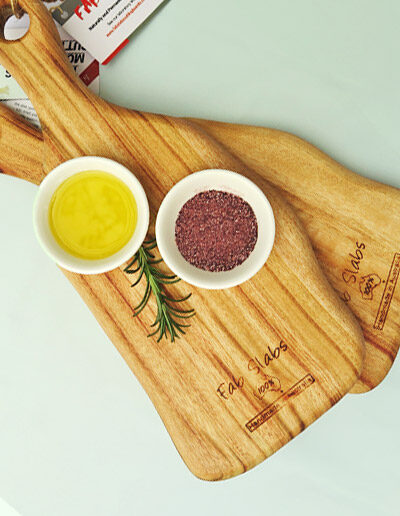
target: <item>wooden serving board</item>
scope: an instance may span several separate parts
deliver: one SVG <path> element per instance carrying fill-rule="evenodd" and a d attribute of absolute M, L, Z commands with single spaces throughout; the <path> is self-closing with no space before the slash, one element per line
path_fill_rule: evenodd
<path fill-rule="evenodd" d="M 331 284 L 356 316 L 363 330 L 366 346 L 366 353 L 362 373 L 351 392 L 357 393 L 372 389 L 384 379 L 394 362 L 400 345 L 400 285 L 396 287 L 400 271 L 400 190 L 371 180 L 351 172 L 310 144 L 291 134 L 271 129 L 197 120 L 198 124 L 219 141 L 246 165 L 276 186 L 290 204 L 294 206 L 309 235 L 318 259 Z"/>
<path fill-rule="evenodd" d="M 192 472 L 203 479 L 214 480 L 231 477 L 249 469 L 269 456 L 307 427 L 333 405 L 353 386 L 361 371 L 365 344 L 361 330 L 352 314 L 336 295 L 320 269 L 308 239 L 296 215 L 279 193 L 264 179 L 257 177 L 256 181 L 269 197 L 276 218 L 277 232 L 274 248 L 266 265 L 253 279 L 236 288 L 222 291 L 206 291 L 189 287 L 182 282 L 171 288 L 172 294 L 183 296 L 190 290 L 194 291 L 191 303 L 197 314 L 186 337 L 174 343 L 147 339 L 149 325 L 154 319 L 154 305 L 135 320 L 131 314 L 142 293 L 130 287 L 131 279 L 120 268 L 104 275 L 90 276 L 65 273 L 81 295 L 148 393 L 165 424 L 180 454 Z M 55 26 L 41 0 L 20 0 L 20 6 L 30 15 L 30 31 L 18 42 L 0 41 L 0 61 L 12 74 L 30 97 L 42 122 L 44 142 L 43 151 L 45 174 L 67 159 L 85 155 L 97 155 L 114 159 L 131 169 L 142 183 L 148 195 L 153 221 L 163 197 L 175 183 L 192 172 L 209 168 L 228 168 L 250 177 L 253 172 L 205 132 L 188 121 L 133 111 L 109 104 L 91 93 L 74 74 L 63 51 Z M 0 0 L 0 15 L 7 18 L 8 0 Z"/>
<path fill-rule="evenodd" d="M 392 366 L 400 346 L 400 287 L 396 288 L 400 250 L 400 190 L 369 180 L 349 171 L 308 143 L 288 133 L 265 128 L 196 120 L 195 123 L 204 129 L 249 167 L 249 177 L 255 179 L 257 174 L 273 183 L 295 208 L 309 235 L 320 264 L 331 283 L 356 316 L 364 332 L 366 352 L 361 376 L 350 392 L 357 393 L 372 389 L 382 381 Z M 38 184 L 44 176 L 42 165 L 44 148 L 41 133 L 30 127 L 17 116 L 0 106 L 0 154 L 1 158 L 0 167 L 5 172 Z"/>

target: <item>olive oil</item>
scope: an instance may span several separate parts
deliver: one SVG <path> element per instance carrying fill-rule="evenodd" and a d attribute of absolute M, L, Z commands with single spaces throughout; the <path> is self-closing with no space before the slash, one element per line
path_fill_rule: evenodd
<path fill-rule="evenodd" d="M 96 260 L 109 257 L 123 248 L 129 241 L 133 235 L 137 224 L 137 205 L 133 195 L 125 183 L 111 174 L 100 171 L 86 171 L 74 175 L 61 184 L 52 197 L 49 208 L 49 221 L 51 230 L 58 244 L 67 252 L 79 258 L 90 260 Z"/>

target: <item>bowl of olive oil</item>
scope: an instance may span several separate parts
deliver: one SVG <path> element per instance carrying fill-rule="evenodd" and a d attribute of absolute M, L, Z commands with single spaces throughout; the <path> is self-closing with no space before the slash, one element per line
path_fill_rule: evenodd
<path fill-rule="evenodd" d="M 36 235 L 43 249 L 61 267 L 70 271 L 83 274 L 98 274 L 112 270 L 122 265 L 136 253 L 145 238 L 149 223 L 149 207 L 146 194 L 140 182 L 130 170 L 115 161 L 99 157 L 83 157 L 64 162 L 48 174 L 41 184 L 35 201 L 33 218 Z"/>

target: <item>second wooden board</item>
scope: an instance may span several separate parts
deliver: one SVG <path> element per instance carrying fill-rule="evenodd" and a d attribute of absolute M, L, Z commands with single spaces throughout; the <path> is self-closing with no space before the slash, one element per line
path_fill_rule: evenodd
<path fill-rule="evenodd" d="M 400 271 L 400 190 L 368 179 L 351 172 L 310 144 L 291 134 L 271 129 L 197 120 L 199 125 L 221 142 L 245 164 L 273 183 L 297 211 L 310 237 L 318 258 L 330 282 L 358 319 L 362 327 L 366 343 L 366 354 L 362 374 L 351 392 L 363 392 L 374 388 L 385 378 L 395 359 L 400 345 L 400 287 L 396 288 Z"/>

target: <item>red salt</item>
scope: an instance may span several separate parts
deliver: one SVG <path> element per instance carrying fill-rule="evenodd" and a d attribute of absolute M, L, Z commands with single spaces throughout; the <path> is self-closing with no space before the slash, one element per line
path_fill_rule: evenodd
<path fill-rule="evenodd" d="M 190 263 L 196 267 L 207 271 L 218 272 L 231 270 L 244 262 L 254 249 L 258 236 L 258 226 L 256 217 L 250 205 L 239 196 L 224 191 L 210 190 L 196 195 L 186 202 L 180 211 L 175 226 L 175 237 L 178 248 L 183 257 Z"/>

